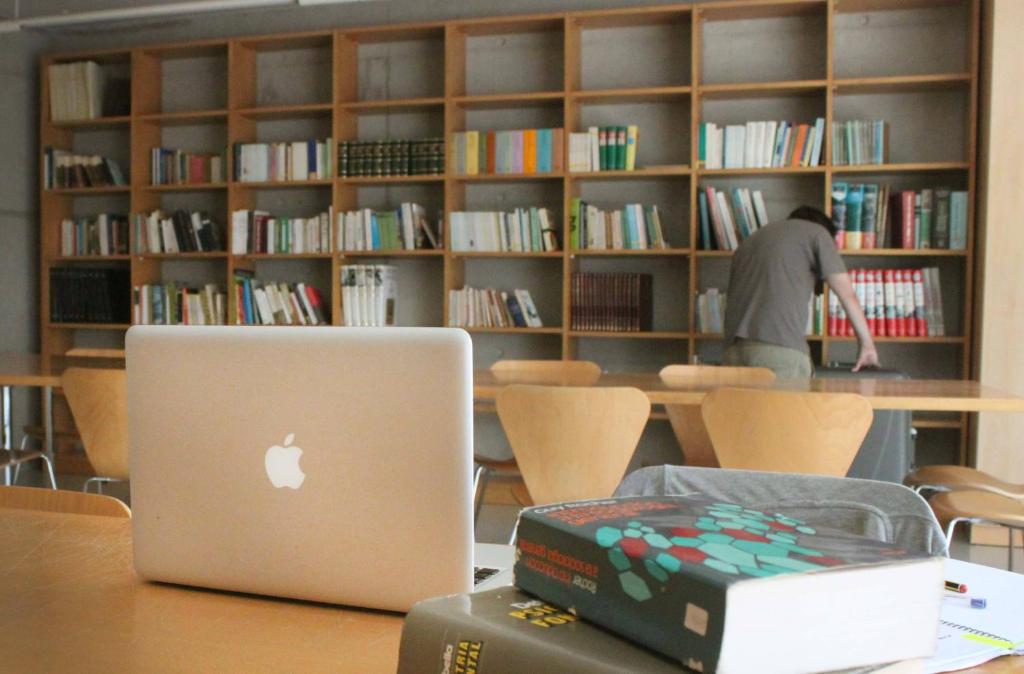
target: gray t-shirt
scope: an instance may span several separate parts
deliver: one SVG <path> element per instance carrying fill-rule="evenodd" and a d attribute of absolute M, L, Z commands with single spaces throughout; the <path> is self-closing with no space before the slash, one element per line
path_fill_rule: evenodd
<path fill-rule="evenodd" d="M 819 224 L 804 220 L 791 219 L 767 225 L 742 242 L 733 257 L 727 294 L 725 334 L 727 344 L 738 338 L 747 338 L 808 352 L 806 333 L 809 300 L 813 292 L 816 280 L 825 280 L 830 274 L 846 272 L 846 268 L 827 230 Z"/>

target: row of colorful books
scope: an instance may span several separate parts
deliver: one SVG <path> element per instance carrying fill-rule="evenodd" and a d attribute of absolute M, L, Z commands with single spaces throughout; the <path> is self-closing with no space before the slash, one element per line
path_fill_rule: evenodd
<path fill-rule="evenodd" d="M 341 287 L 342 295 L 341 299 L 344 325 L 362 327 L 380 327 L 396 325 L 398 283 L 396 266 L 376 264 L 374 265 L 345 265 L 340 268 Z"/>
<path fill-rule="evenodd" d="M 506 212 L 485 211 L 469 212 L 454 212 L 450 214 L 450 225 L 452 250 L 462 252 L 525 252 L 558 251 L 559 247 L 555 218 L 547 208 L 529 207 Z"/>
<path fill-rule="evenodd" d="M 448 325 L 454 327 L 484 328 L 543 327 L 543 324 L 529 291 L 524 289 L 515 289 L 510 291 L 496 290 L 492 288 L 481 289 L 466 286 L 461 289 L 453 289 L 449 291 L 449 306 Z"/>
<path fill-rule="evenodd" d="M 64 218 L 61 222 L 61 256 L 117 255 L 129 253 L 129 222 L 127 216 L 108 213 L 101 213 L 92 217 Z"/>
<path fill-rule="evenodd" d="M 883 120 L 851 120 L 832 123 L 832 165 L 853 165 L 882 164 L 887 161 L 888 149 L 888 124 Z"/>
<path fill-rule="evenodd" d="M 698 193 L 698 213 L 700 225 L 700 247 L 706 250 L 735 250 L 741 241 L 769 223 L 768 215 L 763 193 L 759 190 L 752 190 L 745 188 L 733 188 L 728 192 L 708 186 Z"/>
<path fill-rule="evenodd" d="M 261 210 L 237 210 L 232 213 L 231 228 L 231 242 L 232 254 L 286 254 L 329 253 L 334 250 L 332 231 L 333 207 L 329 207 L 327 211 L 310 217 L 273 216 L 269 212 Z"/>
<path fill-rule="evenodd" d="M 570 285 L 571 309 L 570 313 L 571 329 L 575 331 L 651 331 L 653 315 L 653 275 L 640 273 L 605 273 L 577 272 L 572 274 Z"/>
<path fill-rule="evenodd" d="M 333 145 L 332 138 L 320 140 L 314 139 L 302 141 L 263 143 L 235 143 L 233 148 L 234 156 L 234 180 L 242 182 L 270 182 L 315 180 L 332 178 L 333 172 L 332 151 Z"/>
<path fill-rule="evenodd" d="M 836 241 L 839 248 L 854 249 L 893 248 L 916 249 L 931 248 L 961 250 L 966 248 L 968 216 L 968 196 L 966 191 L 957 191 L 944 187 L 893 192 L 888 185 L 834 183 L 832 190 L 832 217 L 837 229 Z"/>
<path fill-rule="evenodd" d="M 206 213 L 201 211 L 188 211 L 181 209 L 167 212 L 158 209 L 148 213 L 135 213 L 134 224 L 136 240 L 136 253 L 176 253 L 224 251 L 226 249 L 224 236 L 221 226 Z"/>
<path fill-rule="evenodd" d="M 395 139 L 371 141 L 340 141 L 338 145 L 338 176 L 343 177 L 377 177 L 423 175 L 439 175 L 444 173 L 445 143 L 444 138 L 434 137 L 413 140 Z"/>
<path fill-rule="evenodd" d="M 149 284 L 134 286 L 132 294 L 133 320 L 134 324 L 163 325 L 225 325 L 227 316 L 226 295 L 222 287 L 210 283 L 197 288 L 181 282 L 172 282 L 163 284 Z"/>
<path fill-rule="evenodd" d="M 337 226 L 339 249 L 347 251 L 437 249 L 443 247 L 443 232 L 441 227 L 430 222 L 424 207 L 417 203 L 405 202 L 399 208 L 391 210 L 375 210 L 367 208 L 339 213 Z"/>
<path fill-rule="evenodd" d="M 773 168 L 784 167 L 807 167 L 820 165 L 825 126 L 825 118 L 817 118 L 814 124 L 801 124 L 785 121 L 752 121 L 745 124 L 733 124 L 720 127 L 714 123 L 703 123 L 699 124 L 698 149 L 698 164 L 707 169 Z"/>
<path fill-rule="evenodd" d="M 199 153 L 170 148 L 154 147 L 151 151 L 151 184 L 155 186 L 179 184 L 202 184 L 223 182 L 226 176 L 224 155 L 216 153 Z"/>
<path fill-rule="evenodd" d="M 502 131 L 469 131 L 453 133 L 451 141 L 451 170 L 457 175 L 531 174 L 558 172 L 563 171 L 563 128 L 532 128 Z"/>
<path fill-rule="evenodd" d="M 589 172 L 618 170 L 635 171 L 638 146 L 638 126 L 633 125 L 625 126 L 591 126 L 584 132 L 574 132 L 569 134 L 569 172 Z"/>
<path fill-rule="evenodd" d="M 656 205 L 626 204 L 622 209 L 604 210 L 579 198 L 574 198 L 571 203 L 570 224 L 570 245 L 573 250 L 586 249 L 640 250 L 651 249 L 664 249 L 670 247 L 665 239 L 661 217 Z"/>
<path fill-rule="evenodd" d="M 920 269 L 856 269 L 849 271 L 858 301 L 863 308 L 869 331 L 875 336 L 905 337 L 941 336 L 945 335 L 939 267 L 927 267 Z M 828 330 L 829 336 L 854 336 L 852 324 L 834 292 L 830 291 Z"/>
<path fill-rule="evenodd" d="M 317 288 L 302 282 L 290 284 L 256 280 L 254 271 L 237 269 L 233 280 L 236 305 L 235 323 L 241 325 L 325 325 L 330 323 L 329 315 L 322 295 Z"/>
<path fill-rule="evenodd" d="M 44 151 L 44 189 L 128 186 L 127 176 L 122 172 L 119 163 L 115 160 L 97 155 L 88 155 L 47 147 Z"/>

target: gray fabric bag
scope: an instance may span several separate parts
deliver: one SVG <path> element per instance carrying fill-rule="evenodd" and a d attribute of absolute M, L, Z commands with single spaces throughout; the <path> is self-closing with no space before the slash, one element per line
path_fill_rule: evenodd
<path fill-rule="evenodd" d="M 813 526 L 833 529 L 898 545 L 912 551 L 920 551 L 935 555 L 946 555 L 946 544 L 942 530 L 925 500 L 910 489 L 901 485 L 881 481 L 796 474 L 665 465 L 644 468 L 627 475 L 616 490 L 615 496 L 699 495 L 718 500 L 738 503 L 753 509 L 778 512 L 801 519 Z"/>

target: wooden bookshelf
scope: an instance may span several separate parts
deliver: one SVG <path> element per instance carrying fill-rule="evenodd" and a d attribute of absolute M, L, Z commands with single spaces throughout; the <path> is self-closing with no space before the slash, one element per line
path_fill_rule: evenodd
<path fill-rule="evenodd" d="M 286 264 L 323 280 L 332 324 L 341 325 L 340 265 L 369 259 L 390 261 L 426 289 L 398 301 L 417 305 L 413 325 L 441 325 L 448 313 L 448 291 L 469 284 L 527 288 L 547 294 L 541 316 L 554 328 L 470 329 L 476 343 L 524 344 L 521 351 L 566 359 L 591 357 L 595 343 L 634 352 L 655 349 L 650 366 L 720 357 L 721 336 L 696 333 L 694 293 L 721 283 L 731 252 L 698 249 L 697 193 L 702 186 L 753 180 L 781 195 L 770 215 L 779 218 L 788 194 L 807 194 L 827 210 L 834 180 L 933 185 L 932 180 L 948 180 L 969 193 L 967 250 L 843 250 L 850 266 L 939 264 L 955 315 L 945 317 L 955 334 L 938 338 L 880 338 L 883 361 L 896 348 L 942 356 L 944 378 L 968 378 L 973 341 L 972 299 L 975 279 L 975 201 L 980 0 L 729 0 L 689 4 L 467 19 L 376 27 L 339 27 L 313 32 L 265 35 L 48 56 L 41 58 L 40 147 L 75 148 L 80 136 L 122 132 L 127 139 L 129 186 L 46 190 L 40 193 L 40 279 L 41 349 L 47 355 L 63 354 L 89 332 L 110 348 L 123 348 L 124 325 L 60 324 L 49 322 L 49 269 L 54 266 L 105 263 L 129 268 L 133 285 L 175 280 L 194 267 L 204 283 L 213 278 L 230 290 L 234 270 Z M 222 136 L 225 144 L 188 150 L 217 151 L 238 141 L 310 139 L 314 134 L 263 138 L 263 130 L 278 125 L 320 125 L 335 141 L 381 139 L 379 120 L 409 120 L 414 132 L 395 131 L 390 137 L 446 137 L 463 130 L 560 126 L 568 133 L 588 126 L 595 113 L 617 107 L 652 110 L 671 119 L 679 150 L 667 158 L 652 152 L 660 137 L 641 128 L 637 170 L 517 175 L 433 175 L 330 178 L 300 182 L 246 183 L 235 181 L 229 151 L 225 183 L 150 186 L 149 155 L 153 146 Z M 138 254 L 132 231 L 129 256 L 61 257 L 59 221 L 83 211 L 78 201 L 102 202 L 102 210 L 132 214 L 194 202 L 229 229 L 231 211 L 260 207 L 281 215 L 306 217 L 332 206 L 336 214 L 354 208 L 384 206 L 370 194 L 395 194 L 393 202 L 424 200 L 430 212 L 544 206 L 560 217 L 560 251 L 543 253 L 470 253 L 453 251 L 447 230 L 443 250 L 357 251 L 296 255 Z M 708 170 L 698 164 L 696 131 L 710 109 L 731 119 L 793 119 L 763 106 L 810 106 L 830 129 L 850 101 L 865 96 L 892 97 L 953 96 L 965 123 L 948 142 L 941 133 L 932 155 L 901 154 L 878 166 L 833 166 L 827 132 L 820 167 Z M 567 250 L 571 198 L 647 189 L 675 204 L 669 250 Z M 569 280 L 575 271 L 652 272 L 657 290 L 653 331 L 639 333 L 572 331 Z M 90 58 L 130 70 L 130 115 L 56 123 L 49 120 L 47 65 Z M 964 34 L 930 65 L 927 52 L 903 70 L 900 43 L 871 50 L 856 43 L 853 26 L 898 10 L 919 13 L 919 34 L 948 35 L 951 24 Z M 359 62 L 394 48 L 420 69 L 380 91 L 369 86 Z M 299 56 L 295 85 L 263 89 L 263 61 L 277 53 Z M 812 337 L 812 354 L 819 364 L 850 356 L 849 338 Z M 924 422 L 932 432 L 957 433 L 961 454 L 966 446 L 967 426 L 964 418 Z M 195 100 L 183 96 L 173 84 L 191 76 L 203 85 Z M 776 46 L 801 52 L 794 64 L 768 58 Z M 728 58 L 722 46 L 739 39 L 756 41 Z M 265 207 L 260 200 L 300 200 L 303 205 Z M 622 59 L 601 55 L 609 48 L 625 54 L 629 68 L 616 69 Z M 795 34 L 808 41 L 795 46 L 771 42 Z M 58 426 L 71 426 L 66 409 L 58 409 Z M 523 123 L 519 119 L 557 120 L 557 124 Z M 235 312 L 233 293 L 229 292 L 229 316 Z"/>

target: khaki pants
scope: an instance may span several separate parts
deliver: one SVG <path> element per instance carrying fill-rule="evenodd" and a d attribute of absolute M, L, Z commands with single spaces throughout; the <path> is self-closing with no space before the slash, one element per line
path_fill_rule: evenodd
<path fill-rule="evenodd" d="M 779 379 L 807 379 L 813 377 L 813 366 L 809 355 L 801 351 L 760 341 L 742 338 L 737 338 L 724 351 L 724 365 L 731 365 L 765 367 L 772 370 Z"/>

